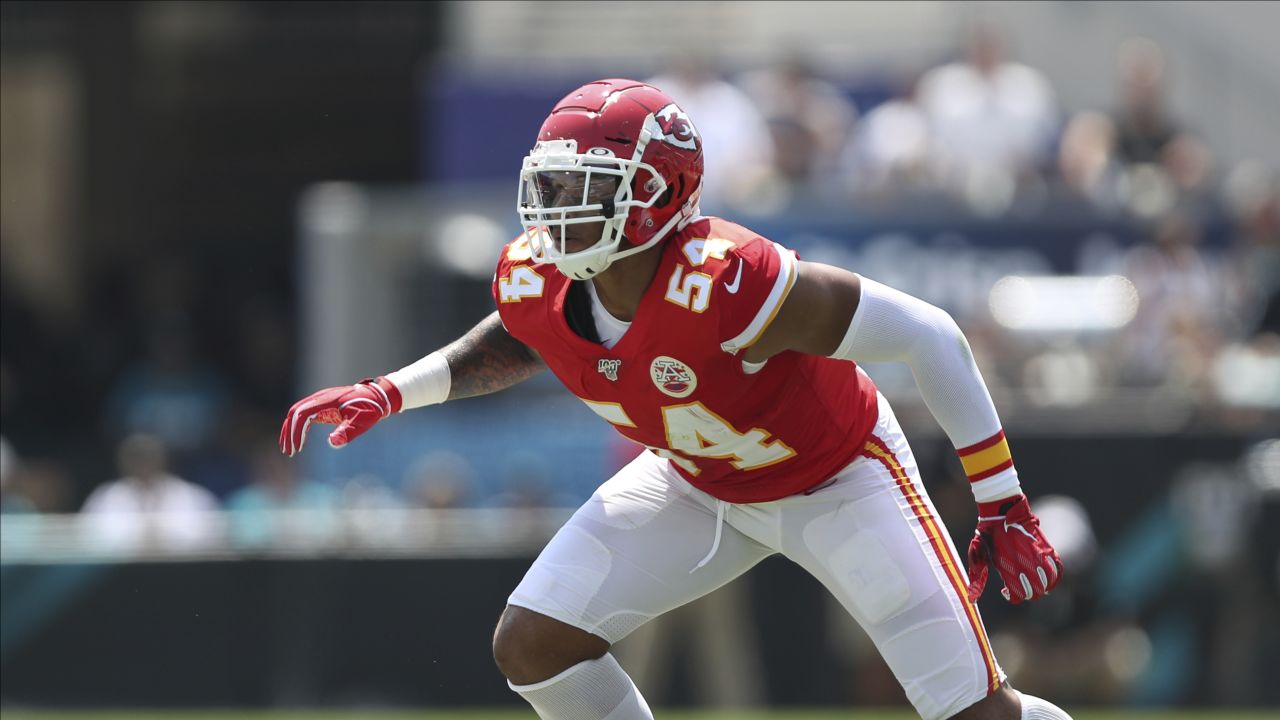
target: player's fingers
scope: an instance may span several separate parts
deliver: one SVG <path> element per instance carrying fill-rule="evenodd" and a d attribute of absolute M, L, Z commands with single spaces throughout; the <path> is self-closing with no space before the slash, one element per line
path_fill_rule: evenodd
<path fill-rule="evenodd" d="M 346 392 L 343 388 L 328 388 L 314 393 L 294 403 L 289 410 L 282 428 L 280 443 L 282 452 L 292 456 L 300 452 L 305 444 L 305 438 L 308 426 L 312 421 L 338 423 L 342 420 L 337 408 L 337 403 Z"/>
<path fill-rule="evenodd" d="M 289 409 L 282 424 L 281 430 L 278 441 L 281 452 L 292 457 L 297 451 L 297 446 L 294 440 L 295 430 L 295 425 L 298 419 L 300 407 L 304 404 L 305 401 L 300 401 L 293 404 Z"/>
<path fill-rule="evenodd" d="M 976 534 L 969 546 L 967 555 L 969 583 L 967 589 L 968 598 L 970 602 L 975 602 L 980 598 L 985 587 L 988 575 L 988 558 L 986 554 L 986 546 Z"/>
<path fill-rule="evenodd" d="M 318 410 L 308 405 L 299 416 L 301 423 L 295 420 L 295 431 L 293 436 L 294 452 L 301 452 L 305 443 L 309 426 L 314 422 L 325 424 L 340 424 L 343 420 L 343 415 L 335 408 L 330 407 Z"/>
<path fill-rule="evenodd" d="M 987 578 L 987 569 L 985 565 L 980 566 L 971 566 L 969 572 L 970 581 L 967 587 L 967 595 L 970 602 L 976 602 L 981 596 L 986 584 Z"/>
<path fill-rule="evenodd" d="M 344 446 L 357 437 L 383 417 L 383 408 L 375 401 L 369 398 L 357 397 L 342 403 L 337 410 L 327 411 L 341 418 L 339 425 L 329 436 L 329 443 L 332 447 L 337 448 Z"/>
<path fill-rule="evenodd" d="M 282 451 L 291 457 L 300 452 L 305 436 L 306 426 L 310 418 L 306 414 L 306 409 L 299 403 L 292 407 L 284 423 L 281 440 Z"/>
<path fill-rule="evenodd" d="M 980 535 L 976 535 L 971 541 L 967 553 L 967 558 L 971 567 L 980 563 L 985 564 L 988 557 L 987 552 L 987 548 Z"/>
<path fill-rule="evenodd" d="M 1056 560 L 1050 558 L 1045 564 L 1048 569 L 1049 581 L 1046 589 L 1052 589 L 1059 581 L 1061 577 L 1060 569 Z"/>
<path fill-rule="evenodd" d="M 344 446 L 361 434 L 381 418 L 381 411 L 375 403 L 369 402 L 367 408 L 361 403 L 351 403 L 344 405 L 343 414 L 344 418 L 337 428 L 329 434 L 329 442 L 332 447 L 337 448 Z"/>
<path fill-rule="evenodd" d="M 1033 596 L 1034 592 L 1031 582 L 1025 573 L 1019 573 L 1018 577 L 1022 591 L 1021 600 L 1030 600 Z"/>
<path fill-rule="evenodd" d="M 286 418 L 282 424 L 278 440 L 278 447 L 282 453 L 291 456 L 288 440 L 289 430 L 289 416 L 286 416 Z"/>
<path fill-rule="evenodd" d="M 295 421 L 295 427 L 291 437 L 292 448 L 291 456 L 301 452 L 305 443 L 307 432 L 313 419 L 313 416 L 308 416 L 301 420 L 300 427 Z"/>
<path fill-rule="evenodd" d="M 329 434 L 328 439 L 330 446 L 334 448 L 340 448 L 346 445 L 350 439 L 348 435 L 351 425 L 350 421 L 345 421 Z"/>

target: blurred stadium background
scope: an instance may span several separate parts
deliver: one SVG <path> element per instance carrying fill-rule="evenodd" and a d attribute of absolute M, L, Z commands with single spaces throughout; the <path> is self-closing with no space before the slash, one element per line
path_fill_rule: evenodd
<path fill-rule="evenodd" d="M 513 204 L 518 166 L 547 110 L 567 91 L 594 77 L 658 78 L 706 134 L 710 194 L 704 206 L 816 258 L 883 280 L 946 308 L 965 326 L 1000 409 L 1025 485 L 1070 573 L 1047 601 L 1012 610 L 991 591 L 981 605 L 998 654 L 1015 684 L 1089 717 L 1233 717 L 1221 708 L 1280 709 L 1280 143 L 1280 6 L 1274 3 L 401 2 L 4 2 L 2 6 L 2 522 L 0 536 L 0 706 L 6 718 L 61 717 L 32 711 L 160 708 L 159 718 L 204 708 L 291 709 L 415 709 L 408 717 L 473 717 L 466 708 L 502 708 L 527 718 L 488 658 L 492 624 L 523 569 L 569 511 L 634 452 L 547 376 L 500 395 L 397 416 L 340 453 L 317 441 L 297 463 L 275 452 L 279 418 L 301 392 L 395 369 L 450 340 L 492 310 L 488 290 L 496 249 L 518 231 Z M 618 653 L 654 706 L 722 713 L 671 717 L 803 717 L 794 708 L 839 708 L 845 717 L 894 717 L 903 697 L 873 649 L 808 576 L 773 559 L 736 583 L 635 633 Z M 959 464 L 900 368 L 868 368 L 899 410 L 935 501 L 958 542 L 972 532 L 973 509 Z"/>

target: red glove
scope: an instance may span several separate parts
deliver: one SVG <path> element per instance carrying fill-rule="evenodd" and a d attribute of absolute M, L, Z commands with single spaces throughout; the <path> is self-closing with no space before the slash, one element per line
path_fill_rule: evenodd
<path fill-rule="evenodd" d="M 1062 564 L 1058 555 L 1040 531 L 1039 520 L 1031 511 L 1026 496 L 1020 495 L 978 505 L 978 525 L 968 550 L 969 574 L 968 598 L 974 603 L 981 595 L 988 577 L 988 563 L 993 563 L 1005 584 L 1001 594 L 1014 605 L 1043 597 L 1056 586 L 1061 576 Z"/>
<path fill-rule="evenodd" d="M 331 447 L 341 447 L 369 429 L 380 420 L 400 410 L 402 405 L 402 397 L 395 385 L 383 377 L 362 380 L 353 386 L 330 388 L 319 391 L 299 401 L 292 406 L 283 424 L 279 438 L 280 451 L 292 457 L 302 450 L 308 428 L 313 421 L 339 425 L 328 435 Z"/>

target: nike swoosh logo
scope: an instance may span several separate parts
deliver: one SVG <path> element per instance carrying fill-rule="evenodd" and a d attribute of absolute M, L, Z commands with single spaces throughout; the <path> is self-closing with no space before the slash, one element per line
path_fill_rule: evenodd
<path fill-rule="evenodd" d="M 1007 533 L 1011 529 L 1015 529 L 1034 541 L 1036 537 L 1030 533 L 1019 523 L 1010 523 L 1006 521 L 1004 527 Z"/>
<path fill-rule="evenodd" d="M 729 293 L 734 294 L 738 291 L 742 273 L 742 268 L 743 262 L 740 260 L 738 264 L 738 269 L 734 279 L 731 283 L 727 283 L 724 287 Z"/>

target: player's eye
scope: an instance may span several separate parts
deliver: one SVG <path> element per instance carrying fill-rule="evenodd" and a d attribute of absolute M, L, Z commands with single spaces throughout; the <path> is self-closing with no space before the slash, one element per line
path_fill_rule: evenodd
<path fill-rule="evenodd" d="M 531 193 L 535 195 L 534 199 L 541 207 L 551 207 L 555 200 L 557 193 L 553 183 L 539 175 Z"/>
<path fill-rule="evenodd" d="M 554 185 L 548 177 L 541 173 L 534 175 L 533 180 L 528 186 L 528 191 L 529 201 L 543 207 L 549 207 L 556 195 Z"/>
<path fill-rule="evenodd" d="M 581 173 L 559 172 L 545 172 L 535 175 L 537 196 L 542 207 L 554 207 L 578 204 L 582 202 L 584 183 Z"/>
<path fill-rule="evenodd" d="M 587 203 L 599 203 L 605 200 L 614 198 L 620 183 L 620 177 L 613 175 L 593 174 L 589 181 Z"/>

